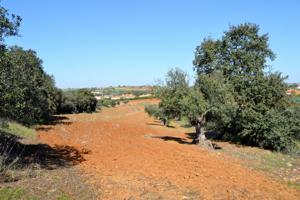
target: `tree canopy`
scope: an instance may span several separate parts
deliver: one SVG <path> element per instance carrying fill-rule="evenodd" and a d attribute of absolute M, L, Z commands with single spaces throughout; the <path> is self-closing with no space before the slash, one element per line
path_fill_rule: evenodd
<path fill-rule="evenodd" d="M 0 120 L 6 119 L 18 121 L 19 122 L 28 125 L 45 121 L 50 119 L 51 115 L 59 113 L 88 112 L 92 112 L 96 110 L 97 101 L 90 91 L 86 90 L 77 90 L 71 94 L 68 94 L 58 89 L 55 85 L 54 78 L 45 72 L 42 65 L 42 60 L 38 57 L 36 52 L 32 50 L 25 50 L 21 47 L 16 46 L 8 47 L 5 43 L 5 38 L 9 36 L 14 36 L 18 35 L 18 30 L 21 22 L 21 18 L 13 14 L 9 14 L 7 10 L 0 6 L 0 84 Z"/>
<path fill-rule="evenodd" d="M 97 101 L 93 94 L 88 90 L 86 89 L 75 89 L 77 90 L 65 91 L 61 91 L 60 94 L 60 98 L 57 112 L 61 114 L 88 112 L 92 112 L 96 111 L 97 107 Z"/>
<path fill-rule="evenodd" d="M 24 50 L 19 47 L 11 47 L 5 54 L 5 64 L 1 65 L 2 72 L 0 78 L 1 105 L 0 109 L 1 114 L 6 118 L 18 121 L 26 124 L 30 124 L 38 121 L 47 119 L 48 117 L 56 112 L 55 94 L 56 90 L 53 78 L 44 72 L 42 66 L 42 62 L 37 56 L 35 52 L 31 50 Z"/>
<path fill-rule="evenodd" d="M 267 62 L 275 59 L 275 55 L 269 46 L 268 34 L 260 34 L 260 30 L 258 25 L 249 23 L 246 23 L 235 26 L 231 26 L 228 31 L 224 32 L 223 36 L 219 39 L 206 38 L 200 45 L 196 47 L 195 56 L 193 63 L 196 74 L 196 81 L 194 86 L 190 87 L 187 85 L 178 83 L 185 83 L 180 78 L 173 79 L 167 74 L 166 81 L 167 83 L 160 93 L 161 102 L 158 109 L 170 111 L 162 114 L 172 119 L 179 115 L 187 117 L 192 125 L 196 126 L 196 132 L 200 133 L 206 130 L 214 131 L 220 138 L 250 145 L 258 146 L 269 149 L 284 151 L 290 151 L 295 145 L 295 138 L 299 138 L 300 126 L 299 110 L 290 106 L 286 93 L 287 87 L 284 77 L 279 73 L 268 70 Z M 174 74 L 174 71 L 170 71 L 169 74 Z M 177 88 L 185 88 L 182 90 Z"/>
<path fill-rule="evenodd" d="M 22 20 L 21 17 L 13 14 L 9 14 L 7 10 L 4 7 L 0 6 L 0 47 L 1 51 L 0 53 L 3 53 L 4 50 L 6 45 L 5 46 L 4 41 L 5 37 L 18 35 L 19 27 Z"/>
<path fill-rule="evenodd" d="M 189 87 L 189 83 L 187 73 L 178 68 L 174 68 L 176 69 L 171 69 L 167 74 L 165 83 L 164 83 L 156 88 L 156 94 L 161 100 L 159 104 L 160 109 L 155 112 L 154 112 L 156 116 L 157 117 L 163 120 L 165 125 L 167 125 L 169 120 L 174 118 L 179 119 L 182 117 L 183 113 L 183 105 L 181 101 L 182 97 L 183 99 L 187 94 Z M 148 112 L 151 116 L 151 111 L 150 113 Z"/>

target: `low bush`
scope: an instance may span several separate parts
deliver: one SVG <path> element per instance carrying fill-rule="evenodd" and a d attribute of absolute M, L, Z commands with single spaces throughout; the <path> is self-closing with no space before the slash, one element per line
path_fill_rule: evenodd
<path fill-rule="evenodd" d="M 108 98 L 110 99 L 104 99 L 98 100 L 97 105 L 98 109 L 101 109 L 101 107 L 109 107 L 107 108 L 112 107 L 114 107 L 120 104 L 120 100 L 115 100 Z"/>
<path fill-rule="evenodd" d="M 96 111 L 97 105 L 97 101 L 93 94 L 88 90 L 84 89 L 77 89 L 79 90 L 66 91 L 62 91 L 61 94 L 58 105 L 57 113 L 60 114 L 80 113 L 85 112 L 89 113 L 92 112 Z"/>

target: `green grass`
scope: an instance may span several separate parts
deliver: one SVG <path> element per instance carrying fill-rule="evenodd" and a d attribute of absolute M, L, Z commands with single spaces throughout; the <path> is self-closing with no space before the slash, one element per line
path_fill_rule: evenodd
<path fill-rule="evenodd" d="M 139 103 L 138 102 L 138 106 L 142 106 L 145 107 L 151 105 L 153 105 L 153 103 L 143 102 Z"/>
<path fill-rule="evenodd" d="M 8 122 L 8 126 L 4 128 L 1 128 L 1 130 L 7 132 L 11 134 L 25 138 L 34 138 L 36 135 L 36 133 L 34 129 L 26 127 L 15 122 Z"/>
<path fill-rule="evenodd" d="M 4 127 L 0 127 L 0 131 L 6 133 L 7 133 L 18 136 L 24 138 L 34 138 L 36 137 L 36 133 L 33 129 L 26 127 L 14 122 L 8 122 Z M 8 187 L 4 187 L 6 188 L 0 188 L 0 200 L 12 200 L 23 199 L 34 200 L 37 198 L 25 198 L 25 191 L 24 189 L 19 187 L 14 188 Z M 10 168 L 11 172 L 15 172 L 12 169 L 14 168 Z M 2 156 L 1 154 L 0 157 Z"/>
<path fill-rule="evenodd" d="M 15 200 L 19 199 L 24 195 L 25 191 L 21 188 L 1 188 L 0 191 L 0 199 L 3 200 Z"/>
<path fill-rule="evenodd" d="M 21 199 L 30 200 L 39 200 L 39 198 L 35 197 L 27 197 L 25 193 L 26 193 L 24 189 L 22 188 L 13 188 L 8 187 L 4 188 L 1 188 L 0 191 L 0 200 L 17 200 Z M 58 200 L 71 200 L 71 198 L 65 195 L 61 195 L 61 196 L 56 199 Z"/>
<path fill-rule="evenodd" d="M 63 195 L 59 197 L 58 200 L 71 200 L 68 196 L 64 195 Z"/>

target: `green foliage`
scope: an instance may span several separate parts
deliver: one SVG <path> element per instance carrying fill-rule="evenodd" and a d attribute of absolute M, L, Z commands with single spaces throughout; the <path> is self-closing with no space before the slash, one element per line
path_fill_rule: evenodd
<path fill-rule="evenodd" d="M 140 97 L 128 98 L 118 100 L 125 103 L 126 101 L 137 100 L 151 99 L 155 98 L 152 96 L 147 96 L 143 97 Z"/>
<path fill-rule="evenodd" d="M 145 112 L 148 113 L 149 116 L 154 117 L 160 120 L 167 126 L 169 124 L 169 120 L 168 116 L 166 116 L 162 107 L 155 104 L 150 104 L 145 106 Z"/>
<path fill-rule="evenodd" d="M 189 84 L 187 74 L 178 68 L 174 68 L 176 69 L 172 69 L 167 73 L 166 77 L 166 81 L 165 85 L 157 86 L 155 92 L 156 96 L 161 99 L 160 104 L 159 102 L 159 107 L 161 110 L 161 115 L 166 119 L 173 119 L 171 118 L 179 119 L 182 117 L 184 108 L 182 104 L 181 99 L 185 97 L 186 96 L 189 89 Z"/>
<path fill-rule="evenodd" d="M 299 107 L 295 106 L 292 107 L 288 97 L 286 94 L 287 86 L 284 82 L 286 78 L 279 73 L 266 72 L 268 60 L 272 60 L 276 57 L 269 47 L 267 34 L 260 35 L 258 26 L 254 24 L 246 23 L 236 26 L 231 26 L 229 30 L 225 32 L 222 38 L 218 40 L 214 40 L 210 38 L 205 39 L 196 49 L 194 62 L 194 68 L 197 73 L 196 82 L 194 88 L 189 88 L 186 79 L 186 75 L 178 69 L 172 70 L 167 74 L 165 86 L 156 87 L 155 95 L 161 99 L 158 108 L 147 108 L 146 111 L 151 115 L 157 115 L 157 113 L 170 119 L 174 119 L 182 117 L 187 117 L 192 125 L 197 125 L 198 129 L 203 126 L 208 130 L 216 131 L 222 138 L 242 143 L 279 151 L 290 151 L 296 146 L 295 141 L 299 139 L 300 127 Z"/>
<path fill-rule="evenodd" d="M 106 98 L 98 100 L 97 106 L 99 110 L 100 109 L 102 108 L 100 107 L 108 107 L 106 108 L 114 107 L 121 104 L 122 103 L 126 104 L 130 102 L 128 101 L 137 100 L 147 99 L 151 99 L 154 97 L 150 96 L 144 97 L 127 98 L 116 99 Z"/>
<path fill-rule="evenodd" d="M 93 94 L 88 90 L 86 89 L 77 89 L 79 90 L 65 91 L 61 91 L 58 106 L 58 110 L 57 112 L 61 114 L 74 113 L 79 113 L 86 112 L 90 113 L 95 111 L 97 107 L 97 101 Z"/>
<path fill-rule="evenodd" d="M 240 78 L 242 77 L 247 78 L 244 76 L 248 74 L 248 78 L 255 78 L 256 75 L 263 73 L 262 71 L 266 66 L 267 58 L 272 60 L 276 57 L 268 45 L 268 34 L 259 35 L 259 26 L 254 24 L 246 23 L 236 26 L 231 26 L 229 30 L 225 32 L 221 40 L 214 40 L 210 38 L 206 39 L 196 49 L 195 58 L 193 62 L 198 75 L 201 74 L 207 74 L 217 70 L 221 70 L 225 76 L 231 79 Z"/>
<path fill-rule="evenodd" d="M 287 86 L 284 82 L 285 78 L 279 73 L 265 72 L 267 60 L 273 60 L 275 56 L 268 44 L 268 34 L 259 35 L 259 27 L 254 24 L 245 23 L 237 26 L 232 26 L 223 36 L 221 40 L 206 39 L 196 49 L 194 64 L 197 75 L 196 87 L 203 93 L 206 102 L 213 110 L 207 114 L 207 125 L 216 122 L 214 126 L 210 127 L 224 135 L 223 138 L 231 139 L 250 145 L 255 145 L 274 150 L 287 151 L 294 145 L 294 140 L 299 134 L 299 123 L 295 117 L 299 111 L 292 111 L 288 106 L 288 99 L 286 94 Z"/>
<path fill-rule="evenodd" d="M 7 120 L 5 120 L 1 118 L 0 119 L 0 129 L 3 128 L 7 128 L 8 126 Z"/>
<path fill-rule="evenodd" d="M 64 195 L 61 196 L 57 199 L 60 200 L 70 200 L 70 198 L 68 196 Z"/>
<path fill-rule="evenodd" d="M 204 97 L 205 101 L 207 105 L 206 115 L 204 116 L 208 121 L 210 126 L 206 128 L 218 131 L 223 130 L 231 126 L 231 120 L 234 116 L 237 109 L 237 104 L 235 101 L 233 94 L 233 86 L 227 82 L 223 74 L 219 71 L 215 71 L 209 74 L 204 74 L 200 75 L 196 87 L 200 90 Z M 203 115 L 203 110 L 202 113 L 198 113 Z"/>
<path fill-rule="evenodd" d="M 15 188 L 17 189 L 9 188 L 1 188 L 0 191 L 0 199 L 3 200 L 14 200 L 21 199 L 25 192 L 24 191 L 22 188 Z"/>
<path fill-rule="evenodd" d="M 198 89 L 196 87 L 189 89 L 188 93 L 181 101 L 182 104 L 184 109 L 183 110 L 183 115 L 187 117 L 191 125 L 196 125 L 198 119 L 201 115 L 203 113 L 207 110 L 209 106 L 205 100 L 203 93 Z"/>
<path fill-rule="evenodd" d="M 292 95 L 289 97 L 289 101 L 293 104 L 294 104 L 299 107 L 300 107 L 300 96 L 298 95 Z"/>
<path fill-rule="evenodd" d="M 140 90 L 133 90 L 131 91 L 130 92 L 130 93 L 136 96 L 139 96 L 144 95 L 148 93 L 148 91 Z"/>
<path fill-rule="evenodd" d="M 149 104 L 151 105 L 146 105 L 145 108 L 145 112 L 149 114 L 149 116 L 154 117 L 159 117 L 159 109 L 158 105 L 154 104 Z"/>
<path fill-rule="evenodd" d="M 181 100 L 188 94 L 189 84 L 187 74 L 180 69 L 176 68 L 169 71 L 166 76 L 166 80 L 165 84 L 162 84 L 155 87 L 154 92 L 155 96 L 161 99 L 159 105 L 150 105 L 145 107 L 145 110 L 149 115 L 162 120 L 165 125 L 168 125 L 170 119 L 175 119 L 179 120 L 183 116 L 184 110 L 184 105 Z"/>
<path fill-rule="evenodd" d="M 50 115 L 54 114 L 56 111 L 56 94 L 57 90 L 54 84 L 53 78 L 44 72 L 41 59 L 38 58 L 36 52 L 29 50 L 25 50 L 20 47 L 15 47 L 7 48 L 4 42 L 5 37 L 18 35 L 18 30 L 21 22 L 21 18 L 13 14 L 9 14 L 7 10 L 0 6 L 0 76 L 0 118 L 5 119 L 9 119 L 26 124 L 31 124 L 43 121 L 48 119 Z"/>
<path fill-rule="evenodd" d="M 99 89 L 95 88 L 94 90 L 98 92 L 102 95 L 106 95 L 117 96 L 125 94 L 132 94 L 136 96 L 144 95 L 149 93 L 152 92 L 148 89 L 142 89 L 127 87 L 110 87 L 106 88 L 103 88 Z"/>
<path fill-rule="evenodd" d="M 241 119 L 239 122 L 241 126 L 241 131 L 236 135 L 241 142 L 247 144 L 252 145 L 254 144 L 264 148 L 276 150 L 281 151 L 287 151 L 294 147 L 294 137 L 299 131 L 299 121 L 297 125 L 293 120 L 293 114 L 290 110 L 283 113 L 281 113 L 274 109 L 269 109 L 264 113 L 258 112 L 253 109 L 244 109 L 237 115 L 241 117 Z"/>
<path fill-rule="evenodd" d="M 36 136 L 36 133 L 34 129 L 26 127 L 18 123 L 14 122 L 7 122 L 6 126 L 1 128 L 0 126 L 0 132 L 1 130 L 7 133 L 18 136 L 24 138 L 32 138 Z"/>
<path fill-rule="evenodd" d="M 0 7 L 0 49 L 0 55 L 1 57 L 5 49 L 4 38 L 10 36 L 14 36 L 18 34 L 18 30 L 21 22 L 22 20 L 20 17 L 13 14 L 9 14 L 7 10 L 1 6 Z"/>
<path fill-rule="evenodd" d="M 55 98 L 56 94 L 56 88 L 52 77 L 45 73 L 42 67 L 42 61 L 37 56 L 35 52 L 31 50 L 24 50 L 20 47 L 13 47 L 7 50 L 0 63 L 0 68 L 1 72 L 0 77 L 0 94 L 1 92 L 0 100 L 1 104 L 0 109 L 1 117 L 11 119 L 26 124 L 32 124 L 48 119 L 50 115 L 56 113 L 56 102 Z"/>
<path fill-rule="evenodd" d="M 106 99 L 104 99 L 98 100 L 98 108 L 105 107 L 109 108 L 110 107 L 114 107 L 118 105 L 119 105 L 121 100 L 115 100 L 108 98 Z"/>

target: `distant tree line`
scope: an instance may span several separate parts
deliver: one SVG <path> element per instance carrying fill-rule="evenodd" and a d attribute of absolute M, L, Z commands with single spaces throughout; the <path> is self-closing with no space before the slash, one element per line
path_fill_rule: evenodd
<path fill-rule="evenodd" d="M 195 133 L 194 143 L 198 143 L 202 140 L 206 140 L 205 132 L 209 131 L 213 131 L 218 139 L 228 140 L 239 143 L 256 146 L 268 149 L 280 151 L 293 151 L 296 147 L 297 140 L 300 139 L 300 108 L 292 105 L 286 93 L 288 87 L 285 81 L 286 77 L 277 72 L 268 71 L 267 60 L 274 60 L 275 56 L 273 52 L 269 47 L 267 34 L 259 35 L 259 25 L 247 23 L 236 26 L 231 26 L 229 30 L 225 32 L 222 38 L 215 40 L 207 37 L 196 49 L 193 63 L 196 74 L 196 81 L 193 86 L 189 86 L 188 78 L 186 73 L 179 69 L 173 69 L 167 74 L 165 84 L 157 87 L 156 94 L 161 100 L 158 106 L 147 107 L 146 110 L 149 114 L 161 119 L 167 126 L 169 119 L 179 119 L 183 117 L 187 118 L 191 125 L 195 126 L 196 135 Z"/>
<path fill-rule="evenodd" d="M 97 91 L 101 95 L 117 96 L 127 94 L 132 94 L 136 96 L 146 95 L 147 94 L 151 93 L 151 90 L 143 89 L 137 89 L 119 88 L 109 87 L 107 88 L 102 88 L 100 89 L 96 88 L 92 88 L 92 91 Z"/>
<path fill-rule="evenodd" d="M 57 113 L 62 114 L 75 113 L 90 112 L 94 112 L 97 108 L 97 101 L 93 94 L 90 91 L 86 89 L 75 89 L 77 90 L 65 91 L 60 91 L 59 99 L 58 100 Z"/>
<path fill-rule="evenodd" d="M 116 107 L 118 104 L 119 106 L 122 100 L 115 100 L 110 98 L 106 98 L 104 99 L 98 100 L 98 104 L 96 105 L 98 105 L 98 109 L 101 109 L 103 107 L 111 108 L 112 107 Z"/>
<path fill-rule="evenodd" d="M 33 50 L 25 50 L 21 47 L 16 46 L 8 47 L 5 43 L 4 38 L 10 36 L 17 36 L 19 27 L 21 23 L 21 17 L 9 14 L 7 10 L 0 6 L 0 118 L 2 122 L 5 119 L 13 120 L 28 125 L 41 122 L 46 121 L 54 114 L 63 113 L 86 112 L 91 112 L 95 111 L 97 102 L 93 95 L 88 90 L 80 90 L 73 92 L 65 92 L 59 89 L 55 85 L 54 78 L 46 73 L 43 69 L 42 61 Z"/>
<path fill-rule="evenodd" d="M 152 96 L 137 97 L 139 96 L 131 98 L 129 98 L 111 99 L 113 98 L 105 98 L 98 100 L 97 104 L 97 108 L 100 110 L 103 107 L 111 108 L 121 104 L 121 103 L 126 104 L 130 102 L 128 101 L 136 100 L 151 99 L 154 97 Z"/>

